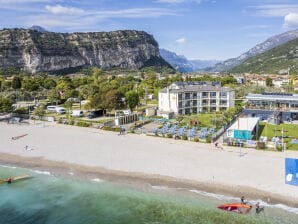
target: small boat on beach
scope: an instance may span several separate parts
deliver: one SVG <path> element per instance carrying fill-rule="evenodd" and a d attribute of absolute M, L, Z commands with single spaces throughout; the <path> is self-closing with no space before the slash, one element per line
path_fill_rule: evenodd
<path fill-rule="evenodd" d="M 225 211 L 234 212 L 240 214 L 246 214 L 251 210 L 252 206 L 252 205 L 236 203 L 231 203 L 233 204 L 225 204 L 217 206 L 217 208 Z"/>
<path fill-rule="evenodd" d="M 0 179 L 0 184 L 5 183 L 11 183 L 17 181 L 24 180 L 30 178 L 30 175 L 24 175 L 20 176 L 16 176 L 14 177 L 4 178 Z"/>

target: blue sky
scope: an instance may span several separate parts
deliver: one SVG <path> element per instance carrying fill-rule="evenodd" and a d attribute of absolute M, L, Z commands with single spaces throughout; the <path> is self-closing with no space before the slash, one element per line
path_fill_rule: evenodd
<path fill-rule="evenodd" d="M 18 0 L 0 0 L 0 28 L 29 27 L 33 25 L 39 25 L 50 31 L 61 32 L 110 31 L 114 30 L 129 29 L 143 30 L 153 35 L 161 47 L 185 56 L 190 59 L 215 59 L 222 60 L 238 56 L 271 36 L 298 28 L 298 0 L 134 0 Z"/>

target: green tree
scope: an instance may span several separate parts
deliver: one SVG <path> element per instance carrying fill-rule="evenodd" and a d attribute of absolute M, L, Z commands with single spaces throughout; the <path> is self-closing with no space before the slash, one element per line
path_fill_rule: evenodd
<path fill-rule="evenodd" d="M 5 98 L 2 96 L 0 96 L 0 112 L 11 112 L 12 110 L 12 101 L 9 99 Z"/>
<path fill-rule="evenodd" d="M 55 89 L 53 89 L 49 91 L 48 97 L 49 101 L 53 104 L 53 103 L 57 103 L 57 105 L 60 100 L 60 96 L 57 90 Z"/>
<path fill-rule="evenodd" d="M 268 77 L 266 77 L 265 82 L 267 87 L 272 87 L 273 85 L 272 78 Z"/>
<path fill-rule="evenodd" d="M 40 106 L 36 108 L 33 112 L 33 114 L 39 117 L 40 120 L 46 113 L 46 112 L 43 106 Z"/>
<path fill-rule="evenodd" d="M 16 90 L 16 89 L 20 89 L 22 85 L 22 79 L 18 76 L 14 76 L 12 80 L 12 88 Z"/>
<path fill-rule="evenodd" d="M 127 105 L 130 109 L 132 112 L 134 108 L 138 105 L 139 101 L 139 97 L 138 93 L 137 93 L 134 91 L 128 91 L 125 95 L 125 100 Z"/>
<path fill-rule="evenodd" d="M 113 109 L 118 110 L 116 109 L 121 109 L 123 107 L 123 103 L 122 98 L 124 97 L 123 93 L 122 93 L 118 90 L 109 90 L 104 96 L 102 100 L 102 104 L 103 108 L 111 112 Z"/>

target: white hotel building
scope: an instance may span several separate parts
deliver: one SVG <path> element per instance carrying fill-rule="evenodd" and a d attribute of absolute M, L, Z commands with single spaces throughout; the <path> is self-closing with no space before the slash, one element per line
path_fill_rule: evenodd
<path fill-rule="evenodd" d="M 234 107 L 235 103 L 235 91 L 228 87 L 222 87 L 220 82 L 176 82 L 163 89 L 159 90 L 159 113 L 174 113 L 175 115 L 180 114 L 196 114 L 202 112 L 209 112 L 226 110 L 229 108 Z"/>

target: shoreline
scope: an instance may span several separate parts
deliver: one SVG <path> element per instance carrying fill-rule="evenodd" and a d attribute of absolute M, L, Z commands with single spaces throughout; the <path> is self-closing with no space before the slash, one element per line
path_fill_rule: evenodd
<path fill-rule="evenodd" d="M 283 204 L 297 209 L 298 205 L 297 200 L 288 198 L 287 199 L 280 195 L 260 190 L 256 188 L 241 186 L 232 186 L 215 182 L 201 182 L 185 179 L 178 179 L 173 177 L 158 175 L 154 175 L 139 173 L 133 173 L 121 171 L 111 170 L 99 167 L 91 167 L 75 164 L 71 164 L 64 162 L 51 161 L 39 158 L 32 158 L 0 153 L 0 164 L 4 166 L 15 166 L 21 168 L 43 171 L 47 171 L 54 175 L 83 180 L 89 180 L 98 178 L 101 180 L 119 184 L 124 184 L 135 187 L 150 186 L 150 187 L 157 186 L 179 189 L 190 190 L 197 190 L 217 194 L 221 194 L 227 196 L 231 196 L 239 198 L 243 195 L 249 200 L 261 200 L 269 204 Z"/>
<path fill-rule="evenodd" d="M 53 172 L 58 175 L 71 176 L 69 172 L 73 173 L 81 179 L 88 179 L 95 178 L 137 186 L 166 186 L 172 188 L 182 188 L 232 196 L 239 198 L 243 195 L 249 200 L 258 199 L 270 204 L 281 203 L 298 209 L 298 187 L 285 184 L 284 169 L 284 159 L 288 157 L 298 158 L 298 152 L 274 152 L 260 151 L 253 149 L 242 149 L 243 156 L 239 157 L 239 149 L 225 146 L 223 150 L 215 149 L 212 144 L 199 143 L 140 135 L 128 134 L 120 136 L 116 133 L 96 129 L 52 124 L 40 125 L 33 124 L 23 125 L 15 125 L 0 123 L 0 164 L 16 166 Z M 22 137 L 13 139 L 16 135 Z M 27 146 L 30 150 L 24 150 Z"/>

